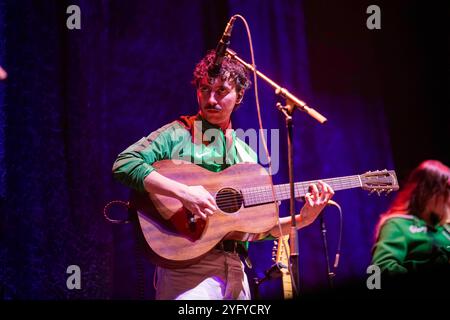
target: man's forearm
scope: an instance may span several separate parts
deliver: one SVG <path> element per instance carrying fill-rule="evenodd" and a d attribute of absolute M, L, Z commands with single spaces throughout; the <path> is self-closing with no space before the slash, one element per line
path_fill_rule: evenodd
<path fill-rule="evenodd" d="M 287 235 L 290 233 L 291 223 L 291 218 L 290 216 L 288 217 L 283 217 L 279 219 L 283 235 Z M 302 218 L 300 214 L 296 215 L 296 228 L 297 230 L 306 226 L 310 224 Z M 277 223 L 277 225 L 275 226 L 269 231 L 270 235 L 276 238 L 280 237 L 280 228 Z"/>
<path fill-rule="evenodd" d="M 144 182 L 144 187 L 147 192 L 157 193 L 163 195 L 172 197 L 177 198 L 183 197 L 183 195 L 186 191 L 186 185 L 185 185 L 174 180 L 168 178 L 160 174 L 156 171 L 153 171 L 145 177 Z"/>

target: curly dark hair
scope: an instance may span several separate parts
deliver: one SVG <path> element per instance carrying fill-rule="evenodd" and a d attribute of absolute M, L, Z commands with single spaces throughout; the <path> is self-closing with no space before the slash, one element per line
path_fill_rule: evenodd
<path fill-rule="evenodd" d="M 236 87 L 236 91 L 240 92 L 243 88 L 244 91 L 250 87 L 251 83 L 249 75 L 247 70 L 238 62 L 232 59 L 225 55 L 222 62 L 222 66 L 220 72 L 218 76 L 224 81 L 227 80 L 235 83 Z M 215 56 L 215 50 L 210 50 L 206 55 L 196 66 L 193 73 L 193 78 L 191 83 L 197 88 L 198 88 L 200 82 L 204 77 L 208 77 L 211 81 L 214 79 L 209 78 L 208 71 L 211 67 L 213 63 Z"/>

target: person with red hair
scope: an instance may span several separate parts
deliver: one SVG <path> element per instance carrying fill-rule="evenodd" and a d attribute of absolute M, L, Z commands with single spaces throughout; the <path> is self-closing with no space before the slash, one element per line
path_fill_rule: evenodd
<path fill-rule="evenodd" d="M 437 285 L 432 279 L 437 280 L 440 285 L 449 284 L 450 270 L 450 168 L 436 160 L 426 160 L 412 171 L 403 187 L 399 192 L 387 212 L 381 216 L 376 231 L 376 241 L 372 251 L 372 264 L 380 267 L 383 281 L 388 280 L 388 285 L 395 284 L 398 289 L 411 288 L 415 289 Z"/>

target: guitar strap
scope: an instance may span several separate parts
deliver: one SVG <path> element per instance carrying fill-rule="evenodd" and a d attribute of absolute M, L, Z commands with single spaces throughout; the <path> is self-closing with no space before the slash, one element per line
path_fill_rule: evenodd
<path fill-rule="evenodd" d="M 253 266 L 249 256 L 248 251 L 242 243 L 238 242 L 236 249 L 236 252 L 243 258 L 245 263 L 249 269 L 252 269 L 252 265 Z"/>

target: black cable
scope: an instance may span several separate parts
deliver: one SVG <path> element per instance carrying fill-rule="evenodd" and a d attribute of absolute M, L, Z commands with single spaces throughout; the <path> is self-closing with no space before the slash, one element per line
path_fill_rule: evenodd
<path fill-rule="evenodd" d="M 334 270 L 334 274 L 338 266 L 340 257 L 341 248 L 343 229 L 343 218 L 342 209 L 340 205 L 336 202 L 330 199 L 329 204 L 334 206 L 338 209 L 339 213 L 340 224 L 339 229 L 338 243 L 335 257 L 335 261 L 333 266 Z"/>
<path fill-rule="evenodd" d="M 320 217 L 320 225 L 323 242 L 325 259 L 326 259 L 327 274 L 328 282 L 330 289 L 334 288 L 333 287 L 333 278 L 335 275 L 331 270 L 330 266 L 328 250 L 326 232 L 327 232 L 323 214 L 321 214 Z"/>
<path fill-rule="evenodd" d="M 331 270 L 328 253 L 326 234 L 326 229 L 325 222 L 323 218 L 323 213 L 320 218 L 321 224 L 321 230 L 323 237 L 325 254 L 326 256 L 327 271 L 327 275 L 329 283 L 330 288 L 333 288 L 333 283 L 332 279 L 336 276 L 336 271 L 338 267 L 339 263 L 341 247 L 343 228 L 343 218 L 342 209 L 340 205 L 336 202 L 331 199 L 327 204 L 334 206 L 338 209 L 340 222 L 339 226 L 339 230 L 338 243 L 336 251 L 335 260 L 333 266 L 333 270 Z"/>

